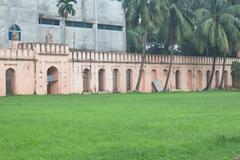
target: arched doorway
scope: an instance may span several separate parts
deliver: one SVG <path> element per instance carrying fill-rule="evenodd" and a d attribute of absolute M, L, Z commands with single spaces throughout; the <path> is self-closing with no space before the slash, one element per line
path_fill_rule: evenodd
<path fill-rule="evenodd" d="M 59 73 L 56 67 L 53 66 L 51 67 L 47 70 L 47 93 L 50 94 L 59 94 Z"/>
<path fill-rule="evenodd" d="M 132 70 L 130 69 L 129 68 L 126 72 L 126 87 L 127 91 L 131 91 L 132 89 Z"/>
<path fill-rule="evenodd" d="M 163 79 L 162 84 L 164 88 L 166 82 L 168 71 L 169 70 L 165 69 L 163 71 Z M 168 90 L 168 85 L 167 88 Z"/>
<path fill-rule="evenodd" d="M 181 77 L 180 73 L 181 74 L 179 70 L 177 70 L 175 74 L 175 85 L 177 90 L 180 90 L 181 88 L 181 81 L 180 83 L 181 78 L 180 75 Z"/>
<path fill-rule="evenodd" d="M 203 78 L 202 80 L 202 74 L 201 70 L 198 70 L 197 73 L 197 87 L 196 85 L 197 89 L 198 90 L 202 90 L 203 86 L 202 85 Z"/>
<path fill-rule="evenodd" d="M 193 75 L 191 70 L 188 70 L 187 75 L 187 88 L 188 90 L 192 90 L 193 88 L 193 82 L 192 84 L 193 79 Z"/>
<path fill-rule="evenodd" d="M 98 73 L 98 78 L 99 88 L 99 92 L 101 92 L 105 91 L 105 70 L 104 69 L 100 69 Z"/>
<path fill-rule="evenodd" d="M 119 70 L 118 69 L 114 69 L 113 72 L 113 92 L 119 92 L 119 88 L 120 82 L 119 83 L 120 77 Z"/>
<path fill-rule="evenodd" d="M 210 80 L 211 76 L 211 71 L 209 70 L 207 70 L 206 75 L 206 82 L 207 84 Z"/>
<path fill-rule="evenodd" d="M 224 88 L 228 88 L 228 71 L 225 71 L 224 74 Z"/>
<path fill-rule="evenodd" d="M 6 70 L 6 76 L 5 74 L 6 78 L 6 95 L 8 96 L 15 95 L 15 70 L 11 68 L 10 68 Z"/>
<path fill-rule="evenodd" d="M 89 69 L 85 69 L 83 72 L 83 92 L 91 92 L 90 85 L 91 73 Z"/>
<path fill-rule="evenodd" d="M 236 86 L 236 78 L 233 71 L 232 73 L 231 71 L 232 84 L 232 88 L 235 88 Z"/>
<path fill-rule="evenodd" d="M 151 73 L 151 78 L 152 88 L 152 92 L 156 92 L 156 88 L 154 86 L 153 82 L 156 81 L 157 81 L 157 72 L 154 68 Z"/>
<path fill-rule="evenodd" d="M 145 87 L 145 71 L 142 72 L 141 83 L 141 91 L 143 91 L 144 92 L 146 88 Z"/>
<path fill-rule="evenodd" d="M 163 74 L 164 82 L 165 82 L 167 77 L 168 71 L 169 70 L 165 69 L 163 70 Z"/>
<path fill-rule="evenodd" d="M 157 79 L 157 72 L 154 68 L 152 71 L 151 77 L 152 81 L 156 81 Z"/>
<path fill-rule="evenodd" d="M 219 86 L 219 71 L 216 71 L 215 74 L 215 88 L 218 88 Z"/>

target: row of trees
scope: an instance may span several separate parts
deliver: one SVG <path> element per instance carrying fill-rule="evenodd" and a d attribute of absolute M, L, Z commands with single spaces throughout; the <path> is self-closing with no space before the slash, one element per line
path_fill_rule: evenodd
<path fill-rule="evenodd" d="M 173 58 L 175 51 L 180 49 L 180 54 L 184 54 L 185 50 L 191 50 L 194 55 L 200 55 L 205 54 L 213 56 L 213 61 L 211 75 L 207 83 L 205 90 L 210 89 L 214 76 L 216 63 L 216 59 L 219 55 L 224 57 L 220 87 L 223 88 L 224 76 L 226 57 L 232 55 L 238 51 L 240 47 L 240 22 L 238 18 L 240 18 L 240 0 L 123 0 L 123 7 L 125 14 L 127 26 L 128 48 L 133 52 L 142 52 L 142 57 L 141 66 L 139 71 L 139 75 L 135 91 L 138 92 L 140 87 L 145 61 L 146 54 L 150 52 L 155 47 L 155 52 L 160 53 L 161 50 L 170 55 L 170 62 L 167 76 L 164 87 L 164 91 L 167 90 L 173 64 Z M 57 6 L 59 15 L 63 18 L 63 41 L 65 44 L 66 30 L 66 21 L 69 15 L 75 16 L 76 12 L 73 5 L 77 3 L 77 0 L 58 0 Z"/>
<path fill-rule="evenodd" d="M 239 0 L 123 0 L 123 6 L 125 13 L 127 25 L 127 30 L 128 44 L 132 44 L 128 47 L 131 51 L 142 52 L 142 57 L 141 66 L 139 72 L 139 76 L 135 91 L 139 91 L 145 58 L 148 51 L 151 51 L 151 47 L 157 45 L 157 50 L 162 50 L 170 54 L 171 60 L 169 66 L 168 72 L 164 87 L 165 92 L 167 89 L 169 80 L 173 64 L 173 56 L 177 48 L 184 51 L 184 48 L 189 48 L 193 51 L 192 53 L 200 55 L 207 53 L 208 55 L 213 56 L 213 61 L 211 75 L 207 83 L 205 90 L 210 89 L 214 76 L 216 63 L 216 59 L 219 55 L 224 57 L 220 87 L 223 88 L 225 65 L 227 56 L 232 55 L 238 51 L 240 47 L 240 22 L 238 18 L 240 17 L 240 4 Z"/>

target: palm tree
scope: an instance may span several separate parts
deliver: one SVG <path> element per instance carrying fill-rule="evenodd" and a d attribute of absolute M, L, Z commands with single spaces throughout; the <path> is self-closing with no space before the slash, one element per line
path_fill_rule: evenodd
<path fill-rule="evenodd" d="M 148 37 L 149 33 L 155 31 L 157 32 L 160 28 L 161 25 L 164 21 L 168 14 L 167 6 L 165 0 L 124 0 L 123 2 L 123 6 L 127 23 L 129 35 L 133 37 L 134 38 L 132 38 L 134 42 L 138 42 L 141 44 L 142 52 L 142 57 L 141 62 L 138 79 L 135 91 L 139 92 L 141 82 L 141 78 L 144 70 L 143 69 L 145 62 L 146 52 Z"/>
<path fill-rule="evenodd" d="M 205 2 L 205 7 L 200 9 L 197 9 L 195 13 L 196 25 L 196 45 L 200 52 L 203 52 L 208 49 L 212 49 L 214 59 L 213 57 L 212 69 L 210 78 L 207 83 L 205 90 L 211 89 L 211 85 L 213 80 L 214 72 L 215 74 L 216 60 L 217 56 L 224 55 L 224 53 L 229 53 L 229 47 L 227 31 L 231 31 L 231 29 L 234 25 L 235 17 L 236 16 L 240 15 L 240 10 L 239 5 L 235 5 L 229 6 L 228 4 L 228 0 L 209 0 Z M 228 22 L 232 22 L 230 23 L 228 25 Z M 224 62 L 224 66 L 225 68 L 225 64 Z"/>
<path fill-rule="evenodd" d="M 221 21 L 223 25 L 224 29 L 226 33 L 229 45 L 229 52 L 225 52 L 224 55 L 224 57 L 222 69 L 222 75 L 220 84 L 219 89 L 224 89 L 225 87 L 224 85 L 225 73 L 226 59 L 227 55 L 233 55 L 234 52 L 238 52 L 240 48 L 240 41 L 239 43 L 240 35 L 240 24 L 238 20 L 236 18 L 234 14 L 228 13 L 223 16 L 222 15 Z M 235 1 L 230 1 L 226 6 L 227 8 L 234 7 L 238 8 L 238 10 L 240 9 L 240 5 L 236 6 L 235 3 Z"/>
<path fill-rule="evenodd" d="M 73 6 L 73 4 L 77 4 L 77 0 L 58 0 L 57 6 L 58 8 L 58 14 L 63 18 L 62 33 L 63 31 L 62 39 L 62 43 L 66 43 L 66 21 L 70 13 L 71 16 L 75 16 L 76 12 L 76 11 Z"/>
<path fill-rule="evenodd" d="M 166 26 L 168 30 L 168 43 L 170 54 L 170 62 L 168 70 L 167 76 L 164 87 L 164 91 L 166 91 L 167 90 L 170 77 L 172 69 L 173 64 L 174 48 L 175 45 L 180 46 L 184 43 L 186 42 L 190 42 L 193 38 L 194 36 L 193 32 L 194 28 L 193 22 L 192 21 L 185 10 L 184 9 L 179 7 L 180 5 L 174 0 L 174 1 L 169 3 L 169 8 L 168 8 L 170 13 L 168 17 L 166 23 L 167 21 Z"/>

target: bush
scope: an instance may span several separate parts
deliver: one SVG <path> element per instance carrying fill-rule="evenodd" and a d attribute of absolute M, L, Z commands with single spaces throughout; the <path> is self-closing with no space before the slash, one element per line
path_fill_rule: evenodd
<path fill-rule="evenodd" d="M 233 87 L 236 88 L 240 88 L 240 63 L 238 62 L 234 62 L 232 65 L 232 71 L 233 83 Z"/>

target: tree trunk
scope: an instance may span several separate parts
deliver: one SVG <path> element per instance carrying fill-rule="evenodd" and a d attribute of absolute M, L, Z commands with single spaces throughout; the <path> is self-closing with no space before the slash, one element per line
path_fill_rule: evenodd
<path fill-rule="evenodd" d="M 167 90 L 170 77 L 173 64 L 173 60 L 174 54 L 173 55 L 174 51 L 175 50 L 171 49 L 170 62 L 168 71 L 166 81 L 165 80 L 165 85 L 163 91 L 166 91 Z"/>
<path fill-rule="evenodd" d="M 65 45 L 66 41 L 66 22 L 67 18 L 65 16 L 63 19 L 62 32 L 62 43 L 64 43 Z"/>
<path fill-rule="evenodd" d="M 222 69 L 222 75 L 219 89 L 224 89 L 225 88 L 224 84 L 225 78 L 225 73 L 226 59 L 226 52 L 224 55 L 224 59 Z"/>
<path fill-rule="evenodd" d="M 168 71 L 164 87 L 163 91 L 165 92 L 166 90 L 167 92 L 169 80 L 171 75 L 171 72 L 173 64 L 174 48 L 174 44 L 173 40 L 175 27 L 170 27 L 169 34 L 168 32 L 169 41 L 168 43 L 170 47 L 170 62 Z"/>
<path fill-rule="evenodd" d="M 137 84 L 135 90 L 135 92 L 139 92 L 140 91 L 140 87 L 142 78 L 142 75 L 144 71 L 143 68 L 145 63 L 146 53 L 146 47 L 148 35 L 148 33 L 146 29 L 143 36 L 143 47 L 141 60 L 141 64 L 140 68 L 139 73 Z"/>
<path fill-rule="evenodd" d="M 205 91 L 210 89 L 212 85 L 213 78 L 215 73 L 216 64 L 216 60 L 217 56 L 216 58 L 216 53 L 214 53 L 214 57 L 213 61 L 211 74 L 210 79 L 207 83 L 207 85 L 205 89 L 204 88 Z"/>

